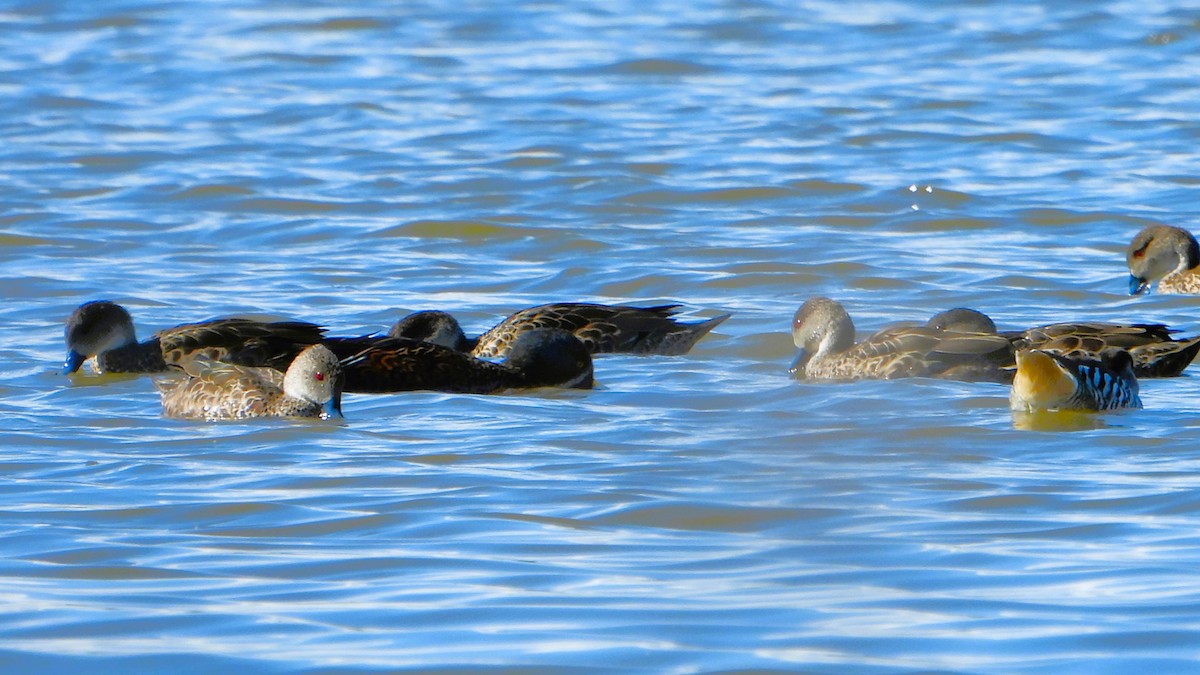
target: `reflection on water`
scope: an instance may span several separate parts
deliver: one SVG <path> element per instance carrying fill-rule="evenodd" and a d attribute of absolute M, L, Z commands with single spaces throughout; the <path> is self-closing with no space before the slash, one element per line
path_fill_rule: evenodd
<path fill-rule="evenodd" d="M 1012 414 L 1013 428 L 1026 431 L 1065 432 L 1101 429 L 1106 426 L 1104 414 L 1089 411 L 1059 410 L 1020 411 L 1014 410 Z"/>
<path fill-rule="evenodd" d="M 1194 451 L 1200 401 L 1194 376 L 1142 383 L 1145 410 L 1129 413 L 1012 415 L 1004 385 L 926 380 L 831 383 L 792 380 L 789 319 L 804 299 L 821 294 L 843 302 L 862 334 L 964 305 L 984 311 L 1006 329 L 1070 320 L 1157 321 L 1198 333 L 1195 297 L 1129 297 L 1122 248 L 1142 225 L 1159 221 L 1196 228 L 1197 15 L 1177 4 L 940 2 L 643 4 L 299 3 L 70 3 L 52 0 L 0 9 L 0 260 L 6 301 L 0 308 L 0 468 L 0 662 L 13 672 L 203 672 L 429 670 L 497 666 L 523 670 L 783 671 L 1176 672 L 1195 668 L 1200 464 Z M 209 424 L 163 419 L 150 377 L 62 377 L 63 321 L 80 302 L 103 297 L 130 308 L 142 338 L 161 328 L 231 313 L 318 320 L 340 335 L 379 332 L 413 309 L 447 309 L 475 334 L 519 308 L 565 300 L 684 305 L 686 321 L 734 313 L 686 357 L 598 357 L 596 390 L 479 396 L 347 395 L 340 426 L 263 421 Z"/>

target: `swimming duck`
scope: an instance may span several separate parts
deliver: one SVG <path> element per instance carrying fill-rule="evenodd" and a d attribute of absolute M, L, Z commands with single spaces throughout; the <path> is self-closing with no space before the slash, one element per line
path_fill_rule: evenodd
<path fill-rule="evenodd" d="M 1137 379 L 1133 369 L 1133 362 L 1128 352 L 1119 349 L 1106 352 L 1103 359 L 1073 358 L 1056 353 L 1037 349 L 1023 349 L 1016 352 L 1016 372 L 1010 394 L 1010 406 L 1013 410 L 1028 411 L 1053 410 L 1089 410 L 1093 411 L 1142 407 Z"/>
<path fill-rule="evenodd" d="M 993 334 L 998 334 L 1012 342 L 1014 350 L 1034 348 L 1057 353 L 1070 357 L 1096 360 L 1105 352 L 1112 349 L 1128 351 L 1132 359 L 1135 375 L 1140 378 L 1169 377 L 1180 376 L 1200 351 L 1200 337 L 1177 340 L 1171 336 L 1176 331 L 1162 324 L 1124 324 L 1101 322 L 1063 322 L 1017 331 L 997 331 L 995 324 L 987 315 L 969 308 L 956 308 L 937 314 L 926 325 L 934 329 Z"/>
<path fill-rule="evenodd" d="M 268 366 L 284 371 L 300 351 L 322 339 L 324 328 L 305 322 L 267 322 L 238 318 L 229 318 L 182 325 L 160 331 L 144 342 L 137 341 L 131 316 L 127 310 L 116 303 L 102 300 L 83 303 L 71 315 L 66 323 L 65 336 L 68 352 L 63 369 L 64 374 L 74 372 L 91 357 L 99 373 L 114 372 L 144 373 L 165 372 L 171 367 L 181 367 L 192 358 L 203 355 L 210 359 L 251 366 Z"/>
<path fill-rule="evenodd" d="M 344 366 L 346 392 L 381 393 L 417 390 L 485 394 L 511 389 L 553 386 L 569 388 L 592 388 L 593 370 L 591 355 L 581 341 L 567 331 L 550 327 L 524 331 L 513 340 L 507 359 L 502 364 L 481 360 L 466 353 L 438 344 L 394 337 L 329 338 L 323 343 L 341 357 L 351 359 Z"/>
<path fill-rule="evenodd" d="M 979 333 L 955 333 L 923 327 L 901 327 L 882 330 L 855 344 L 854 323 L 841 304 L 828 298 L 816 297 L 808 300 L 797 310 L 793 322 L 793 340 L 801 351 L 789 372 L 811 379 L 886 379 L 918 376 L 970 380 L 1005 381 L 1002 365 L 1011 361 L 1012 347 L 1008 341 L 998 336 Z"/>
<path fill-rule="evenodd" d="M 1158 292 L 1165 294 L 1200 294 L 1200 247 L 1191 233 L 1184 229 L 1172 226 L 1152 225 L 1144 228 L 1133 238 L 1126 252 L 1127 264 L 1130 274 L 1129 294 L 1134 295 L 1148 291 L 1156 281 Z"/>
<path fill-rule="evenodd" d="M 304 348 L 283 373 L 269 367 L 250 367 L 218 362 L 202 357 L 187 361 L 184 367 L 188 377 L 164 377 L 155 381 L 160 393 L 164 414 L 175 417 L 215 420 L 260 417 L 341 417 L 342 369 L 336 356 L 325 346 L 318 344 Z"/>
<path fill-rule="evenodd" d="M 525 309 L 513 314 L 479 337 L 467 338 L 454 316 L 442 311 L 423 311 L 408 315 L 397 322 L 388 333 L 392 336 L 436 343 L 483 358 L 503 357 L 507 354 L 514 340 L 524 332 L 538 328 L 559 328 L 570 332 L 583 342 L 592 354 L 616 352 L 638 354 L 681 355 L 689 351 L 697 341 L 730 316 L 726 314 L 698 323 L 682 323 L 673 318 L 680 305 L 645 307 L 583 303 L 555 303 Z"/>

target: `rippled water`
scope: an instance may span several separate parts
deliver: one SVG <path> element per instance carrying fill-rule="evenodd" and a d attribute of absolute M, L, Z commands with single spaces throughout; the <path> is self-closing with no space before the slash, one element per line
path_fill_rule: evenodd
<path fill-rule="evenodd" d="M 1154 221 L 1196 228 L 1200 114 L 1200 11 L 1167 3 L 758 2 L 535 4 L 246 1 L 70 3 L 50 0 L 0 9 L 0 317 L 0 468 L 0 662 L 6 672 L 312 672 L 509 667 L 525 671 L 774 669 L 813 672 L 1132 672 L 1193 670 L 1200 659 L 1200 461 L 1195 450 L 1200 404 L 1195 377 L 1143 383 L 1144 412 L 1013 419 L 1004 386 L 920 380 L 831 384 L 789 380 L 791 312 L 817 293 L 844 301 L 863 332 L 965 304 L 989 312 L 1005 329 L 1067 319 L 1156 320 L 1198 332 L 1195 297 L 1127 297 L 1122 249 L 1138 228 Z M 277 422 L 206 424 L 163 419 L 148 378 L 63 378 L 62 321 L 79 302 L 103 296 L 128 306 L 141 333 L 214 315 L 257 312 L 321 321 L 341 335 L 381 329 L 410 309 L 448 308 L 477 332 L 517 308 L 558 300 L 685 304 L 695 318 L 735 313 L 687 357 L 603 357 L 597 390 L 492 396 L 346 396 L 344 424 Z"/>

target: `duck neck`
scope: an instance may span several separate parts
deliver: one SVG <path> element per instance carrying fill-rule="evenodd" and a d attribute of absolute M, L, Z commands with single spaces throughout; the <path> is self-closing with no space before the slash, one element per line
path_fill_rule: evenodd
<path fill-rule="evenodd" d="M 104 373 L 141 373 L 162 372 L 167 370 L 167 365 L 163 356 L 159 339 L 155 337 L 141 343 L 134 343 L 106 351 L 96 355 L 96 365 L 99 372 Z"/>

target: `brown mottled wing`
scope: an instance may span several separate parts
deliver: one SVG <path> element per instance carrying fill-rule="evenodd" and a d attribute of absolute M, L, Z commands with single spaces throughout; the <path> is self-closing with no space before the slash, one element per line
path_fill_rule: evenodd
<path fill-rule="evenodd" d="M 536 328 L 559 328 L 575 334 L 593 354 L 603 353 L 678 354 L 686 352 L 696 341 L 729 315 L 696 324 L 683 324 L 672 318 L 680 306 L 675 304 L 650 307 L 640 307 L 583 303 L 557 303 L 530 308 L 517 312 L 481 336 L 473 353 L 481 357 L 501 357 L 507 354 L 512 342 L 520 334 Z"/>
<path fill-rule="evenodd" d="M 907 377 L 932 376 L 931 363 L 926 356 L 936 345 L 940 338 L 932 331 L 918 328 L 895 328 L 880 331 L 853 346 L 842 355 L 846 360 L 858 363 L 857 369 L 861 371 L 852 375 L 856 377 L 879 378 L 889 379 Z"/>
<path fill-rule="evenodd" d="M 1041 348 L 1041 345 L 1059 338 L 1071 336 L 1103 339 L 1109 347 L 1128 348 L 1158 342 L 1171 341 L 1174 331 L 1162 324 L 1118 324 L 1099 322 L 1080 322 L 1078 323 L 1058 323 L 1030 329 L 1021 333 L 1018 339 L 1017 348 Z"/>
<path fill-rule="evenodd" d="M 1192 362 L 1200 351 L 1200 337 L 1187 340 L 1154 343 L 1130 348 L 1129 352 L 1133 360 L 1135 374 L 1139 377 L 1178 377 Z"/>
<path fill-rule="evenodd" d="M 975 381 L 992 381 L 1003 382 L 1011 380 L 1011 372 L 1005 369 L 1014 363 L 1011 342 L 999 336 L 983 334 L 957 334 L 920 327 L 884 329 L 854 346 L 846 355 L 861 364 L 862 371 L 859 377 L 877 377 L 890 379 L 904 377 L 934 377 Z"/>
<path fill-rule="evenodd" d="M 258 367 L 263 366 L 285 371 L 297 354 L 307 346 L 321 341 L 324 331 L 322 327 L 306 322 L 265 322 L 236 318 L 230 318 L 183 325 L 157 333 L 165 360 L 168 364 L 183 367 L 186 360 L 201 356 L 214 360 L 241 365 Z"/>
<path fill-rule="evenodd" d="M 1161 324 L 1138 324 L 1130 325 L 1095 323 L 1079 324 L 1057 324 L 1028 331 L 1015 343 L 1021 348 L 1026 345 L 1074 358 L 1099 358 L 1102 354 L 1114 349 L 1129 351 L 1132 361 L 1136 377 L 1171 377 L 1180 375 L 1200 351 L 1200 338 L 1174 340 L 1171 336 L 1172 330 Z"/>
<path fill-rule="evenodd" d="M 221 419 L 262 416 L 269 413 L 272 402 L 282 397 L 283 374 L 271 368 L 257 368 L 210 362 L 203 358 L 187 363 L 187 370 L 197 373 L 174 383 L 169 379 L 159 381 L 164 413 L 175 417 Z"/>
<path fill-rule="evenodd" d="M 374 344 L 351 353 L 352 346 L 363 346 L 347 342 L 331 347 L 340 358 L 352 357 L 343 366 L 346 392 L 377 393 L 424 390 L 463 393 L 489 393 L 519 385 L 520 377 L 515 371 L 502 365 L 480 360 L 469 355 L 440 345 L 398 338 L 372 338 Z"/>

